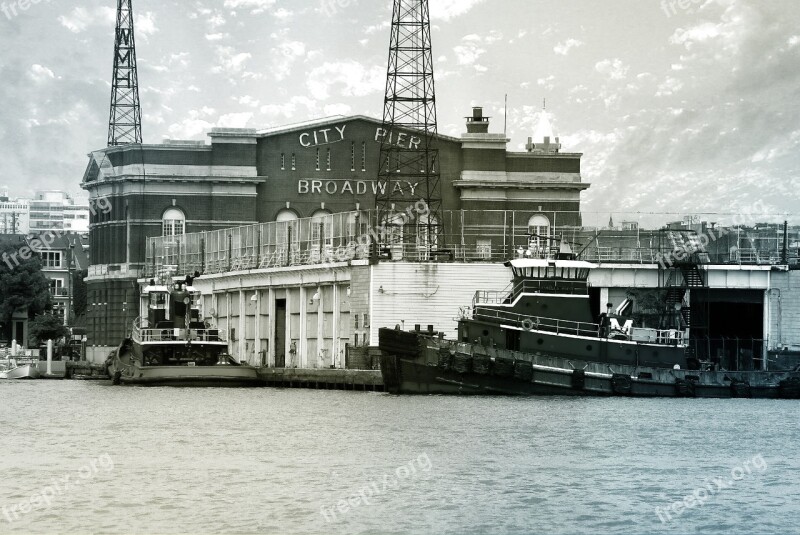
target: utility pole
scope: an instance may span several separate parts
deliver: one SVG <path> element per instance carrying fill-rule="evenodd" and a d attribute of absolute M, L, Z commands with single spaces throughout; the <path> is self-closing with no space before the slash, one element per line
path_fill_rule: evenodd
<path fill-rule="evenodd" d="M 377 222 L 379 226 L 386 225 L 388 230 L 383 239 L 386 245 L 398 239 L 398 226 L 409 222 L 403 213 L 416 215 L 417 238 L 428 252 L 428 256 L 443 243 L 444 234 L 439 159 L 439 150 L 437 146 L 437 118 L 429 5 L 428 0 L 394 0 L 384 108 L 376 200 Z M 428 216 L 409 208 L 421 200 L 427 204 Z M 403 185 L 418 183 L 419 198 L 411 198 L 409 188 Z"/>
<path fill-rule="evenodd" d="M 141 111 L 139 94 L 132 0 L 117 0 L 117 15 L 111 102 L 108 139 L 108 146 L 115 146 L 142 143 L 141 118 Z"/>

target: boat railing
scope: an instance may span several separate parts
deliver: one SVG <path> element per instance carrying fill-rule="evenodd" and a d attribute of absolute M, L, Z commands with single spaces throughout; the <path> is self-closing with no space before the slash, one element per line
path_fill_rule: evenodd
<path fill-rule="evenodd" d="M 142 344 L 160 342 L 185 341 L 200 342 L 210 343 L 213 342 L 227 342 L 226 332 L 217 328 L 198 329 L 160 328 L 143 328 L 141 325 L 141 318 L 136 320 L 132 332 L 132 339 L 137 343 Z"/>
<path fill-rule="evenodd" d="M 477 307 L 473 311 L 473 319 L 501 322 L 520 328 L 526 331 L 544 331 L 556 334 L 596 337 L 601 337 L 601 328 L 599 324 L 535 316 L 529 316 L 497 309 Z M 633 327 L 627 337 L 628 341 L 658 345 L 683 346 L 688 344 L 688 336 L 687 332 L 674 329 L 665 329 L 667 330 L 639 328 Z M 625 335 L 621 331 L 618 335 Z"/>
<path fill-rule="evenodd" d="M 597 324 L 526 315 L 519 314 L 502 310 L 482 308 L 474 308 L 473 319 L 479 319 L 504 322 L 528 331 L 537 330 L 552 332 L 556 334 L 566 334 L 598 337 L 600 332 L 600 326 Z"/>
<path fill-rule="evenodd" d="M 512 304 L 520 294 L 528 293 L 558 294 L 575 295 L 585 295 L 587 292 L 587 285 L 585 281 L 580 281 L 556 279 L 531 279 L 522 281 L 501 291 L 477 291 L 473 299 L 473 306 L 480 304 L 494 305 L 503 304 Z"/>

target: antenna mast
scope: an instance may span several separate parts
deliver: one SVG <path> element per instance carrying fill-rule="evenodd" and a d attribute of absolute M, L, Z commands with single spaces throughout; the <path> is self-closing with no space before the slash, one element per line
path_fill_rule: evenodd
<path fill-rule="evenodd" d="M 418 245 L 429 253 L 437 249 L 444 235 L 439 163 L 439 150 L 436 146 L 437 118 L 429 7 L 428 0 L 394 0 L 385 97 L 376 204 L 379 225 L 386 224 L 387 230 L 383 240 L 389 244 L 403 237 L 399 227 L 408 222 L 403 217 L 403 212 L 420 199 L 426 203 L 429 215 L 417 215 Z M 408 184 L 419 184 L 416 191 L 421 198 L 410 198 Z"/>
<path fill-rule="evenodd" d="M 111 102 L 109 123 L 108 146 L 115 146 L 142 143 L 141 120 L 141 112 L 139 95 L 132 0 L 117 0 L 117 15 Z"/>

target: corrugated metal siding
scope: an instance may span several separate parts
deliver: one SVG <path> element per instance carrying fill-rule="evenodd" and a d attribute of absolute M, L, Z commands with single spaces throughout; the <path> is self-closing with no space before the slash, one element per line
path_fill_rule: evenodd
<path fill-rule="evenodd" d="M 448 337 L 455 337 L 459 307 L 471 305 L 475 292 L 479 290 L 503 290 L 511 283 L 511 270 L 500 264 L 419 264 L 386 262 L 372 267 L 374 279 L 373 292 L 374 303 L 370 343 L 374 346 L 378 344 L 378 329 L 382 327 L 393 327 L 405 320 L 405 329 L 412 329 L 416 323 L 425 326 L 432 324 L 436 330 L 445 332 Z"/>

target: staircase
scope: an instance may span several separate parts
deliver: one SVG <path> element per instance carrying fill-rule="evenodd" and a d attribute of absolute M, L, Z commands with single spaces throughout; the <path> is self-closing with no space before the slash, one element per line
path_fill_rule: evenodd
<path fill-rule="evenodd" d="M 702 272 L 697 264 L 691 263 L 693 264 L 685 264 L 680 266 L 686 287 L 691 288 L 701 288 L 705 287 L 705 281 Z"/>

